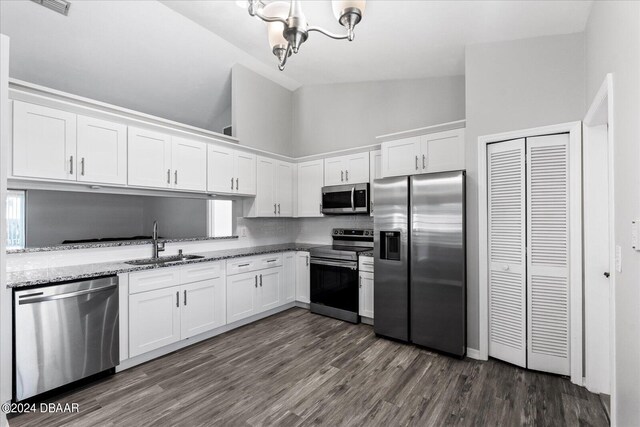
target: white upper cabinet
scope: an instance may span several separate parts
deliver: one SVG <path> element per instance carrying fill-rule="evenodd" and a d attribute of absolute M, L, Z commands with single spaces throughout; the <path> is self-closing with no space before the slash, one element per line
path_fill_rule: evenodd
<path fill-rule="evenodd" d="M 382 178 L 382 150 L 377 150 L 370 153 L 370 193 L 369 191 L 370 199 L 370 215 L 373 216 L 374 214 L 375 199 L 374 180 Z"/>
<path fill-rule="evenodd" d="M 257 156 L 257 179 L 256 198 L 245 201 L 245 216 L 250 217 L 289 217 L 293 216 L 293 193 L 294 165 L 290 163 L 281 161 L 266 157 Z"/>
<path fill-rule="evenodd" d="M 460 128 L 452 130 L 405 138 L 382 143 L 382 177 L 398 176 L 465 169 L 465 130 Z"/>
<path fill-rule="evenodd" d="M 172 149 L 171 162 L 173 171 L 172 175 L 172 187 L 178 189 L 196 191 L 206 191 L 207 183 L 207 147 L 206 143 L 186 139 L 178 137 L 172 137 Z"/>
<path fill-rule="evenodd" d="M 235 173 L 235 187 L 236 193 L 249 196 L 256 195 L 256 155 L 249 153 L 240 151 L 236 151 L 235 154 L 234 164 L 236 172 Z"/>
<path fill-rule="evenodd" d="M 461 170 L 465 169 L 465 129 L 456 129 L 448 131 L 425 135 L 422 137 L 420 145 L 421 149 L 421 154 L 420 165 L 423 172 L 436 172 L 456 170 Z"/>
<path fill-rule="evenodd" d="M 65 180 L 76 180 L 77 165 L 76 146 L 76 114 L 37 105 L 14 101 L 13 142 L 13 176 Z"/>
<path fill-rule="evenodd" d="M 240 151 L 229 148 L 211 144 L 208 149 L 208 180 L 207 191 L 211 192 L 220 193 L 252 195 L 256 195 L 256 155 Z"/>
<path fill-rule="evenodd" d="M 127 126 L 122 124 L 80 115 L 77 115 L 77 154 L 78 168 L 77 181 L 120 185 L 125 185 L 127 181 Z"/>
<path fill-rule="evenodd" d="M 419 173 L 419 163 L 420 141 L 421 137 L 412 137 L 386 142 L 382 144 L 382 175 L 385 177 L 407 175 Z"/>
<path fill-rule="evenodd" d="M 297 217 L 322 217 L 321 209 L 322 197 L 322 188 L 324 184 L 324 160 L 317 160 L 297 164 Z"/>
<path fill-rule="evenodd" d="M 286 217 L 293 217 L 293 192 L 294 170 L 294 165 L 290 163 L 279 161 L 277 164 L 276 180 L 277 178 L 276 192 L 277 216 Z"/>
<path fill-rule="evenodd" d="M 325 185 L 335 185 L 361 183 L 369 182 L 369 152 L 355 154 L 328 158 L 324 160 L 325 169 L 324 178 Z"/>
<path fill-rule="evenodd" d="M 172 184 L 171 175 L 171 156 L 172 152 L 171 141 L 171 137 L 168 135 L 144 129 L 128 127 L 128 185 L 161 188 L 170 188 Z"/>

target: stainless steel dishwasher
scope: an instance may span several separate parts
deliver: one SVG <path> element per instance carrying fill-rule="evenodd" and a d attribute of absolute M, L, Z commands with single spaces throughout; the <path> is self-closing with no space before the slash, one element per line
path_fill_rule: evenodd
<path fill-rule="evenodd" d="M 119 308 L 117 275 L 89 280 L 15 291 L 14 298 L 14 401 L 20 401 L 112 368 L 119 364 Z"/>

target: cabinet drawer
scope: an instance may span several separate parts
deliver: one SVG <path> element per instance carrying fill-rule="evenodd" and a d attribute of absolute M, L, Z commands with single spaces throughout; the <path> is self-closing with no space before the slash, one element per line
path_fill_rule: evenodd
<path fill-rule="evenodd" d="M 258 268 L 262 269 L 283 266 L 283 258 L 282 253 L 275 253 L 267 255 L 260 256 L 257 263 Z"/>
<path fill-rule="evenodd" d="M 180 268 L 162 268 L 154 270 L 132 273 L 129 276 L 129 293 L 133 294 L 141 292 L 159 289 L 179 285 L 180 281 Z"/>
<path fill-rule="evenodd" d="M 183 267 L 180 272 L 180 283 L 183 284 L 218 278 L 223 275 L 223 262 L 206 262 L 204 263 L 196 263 L 192 265 L 188 265 Z"/>
<path fill-rule="evenodd" d="M 374 261 L 373 257 L 360 257 L 359 260 L 359 270 L 362 272 L 369 272 L 373 273 L 374 271 Z"/>
<path fill-rule="evenodd" d="M 243 273 L 253 271 L 259 268 L 257 263 L 258 259 L 255 257 L 245 257 L 227 261 L 226 274 L 229 276 Z"/>

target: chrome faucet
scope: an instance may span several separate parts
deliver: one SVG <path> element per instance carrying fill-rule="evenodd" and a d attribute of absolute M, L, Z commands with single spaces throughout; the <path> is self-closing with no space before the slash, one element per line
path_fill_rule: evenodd
<path fill-rule="evenodd" d="M 159 252 L 161 252 L 165 250 L 165 243 L 163 242 L 159 242 L 158 239 L 158 226 L 157 221 L 154 221 L 153 226 L 153 234 L 152 238 L 153 242 L 153 253 L 152 258 L 158 258 L 159 254 Z"/>

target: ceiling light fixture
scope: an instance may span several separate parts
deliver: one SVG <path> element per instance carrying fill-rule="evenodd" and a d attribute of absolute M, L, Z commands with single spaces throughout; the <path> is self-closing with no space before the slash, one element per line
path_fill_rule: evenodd
<path fill-rule="evenodd" d="M 279 63 L 278 68 L 283 71 L 288 58 L 294 53 L 298 53 L 301 45 L 307 40 L 309 33 L 315 31 L 334 39 L 347 39 L 352 42 L 354 38 L 354 28 L 361 21 L 367 0 L 332 0 L 332 9 L 339 23 L 347 29 L 347 34 L 341 35 L 329 32 L 319 27 L 309 26 L 299 0 L 291 0 L 290 2 L 278 1 L 267 3 L 263 0 L 248 0 L 248 10 L 250 15 L 259 18 L 267 23 L 269 43 L 273 53 L 278 59 Z"/>

